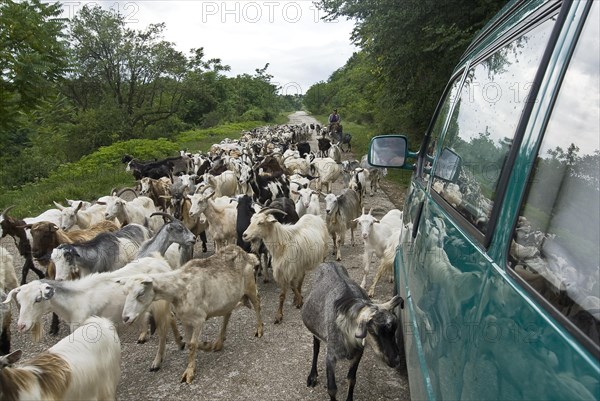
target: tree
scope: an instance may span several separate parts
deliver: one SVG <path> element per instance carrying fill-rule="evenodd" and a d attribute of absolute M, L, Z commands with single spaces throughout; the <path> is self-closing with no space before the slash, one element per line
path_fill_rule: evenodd
<path fill-rule="evenodd" d="M 65 20 L 58 18 L 61 12 L 60 3 L 45 4 L 37 0 L 18 2 L 11 0 L 4 0 L 0 5 L 0 129 L 5 151 L 11 147 L 6 144 L 26 141 L 26 139 L 15 134 L 23 114 L 30 112 L 44 105 L 46 100 L 56 94 L 53 86 L 62 79 L 67 70 L 67 62 L 63 31 Z"/>
<path fill-rule="evenodd" d="M 326 19 L 345 17 L 353 18 L 356 22 L 352 37 L 354 42 L 361 47 L 364 57 L 370 64 L 369 71 L 376 82 L 368 87 L 373 99 L 373 114 L 381 130 L 394 132 L 405 131 L 422 133 L 426 128 L 435 107 L 450 74 L 472 37 L 483 25 L 506 2 L 502 0 L 449 0 L 442 2 L 431 0 L 321 0 L 320 5 L 327 13 Z"/>
<path fill-rule="evenodd" d="M 124 17 L 97 7 L 91 8 L 85 6 L 73 20 L 70 29 L 73 63 L 77 66 L 68 86 L 68 93 L 82 110 L 97 109 L 104 109 L 116 114 L 114 120 L 123 122 L 117 132 L 111 132 L 111 139 L 129 139 L 143 136 L 148 127 L 176 115 L 181 104 L 182 94 L 182 80 L 186 72 L 187 61 L 184 55 L 175 49 L 173 43 L 162 40 L 162 33 L 165 28 L 164 24 L 152 24 L 144 31 L 136 31 L 126 28 Z"/>

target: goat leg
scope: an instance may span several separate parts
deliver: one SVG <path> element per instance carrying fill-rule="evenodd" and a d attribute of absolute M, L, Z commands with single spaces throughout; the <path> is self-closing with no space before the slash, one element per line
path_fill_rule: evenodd
<path fill-rule="evenodd" d="M 202 243 L 202 252 L 205 253 L 207 252 L 207 238 L 206 231 L 202 231 L 199 235 L 200 238 Z"/>
<path fill-rule="evenodd" d="M 24 266 L 23 264 L 22 273 L 22 277 L 20 286 L 26 284 L 27 280 L 27 276 L 29 272 L 29 270 L 31 270 L 37 274 L 39 279 L 42 279 L 46 277 L 45 273 L 41 271 L 42 270 L 36 268 L 31 257 L 32 256 L 26 256 Z"/>
<path fill-rule="evenodd" d="M 281 322 L 283 318 L 283 309 L 285 298 L 286 298 L 287 286 L 283 288 L 282 288 L 280 292 L 279 299 L 279 303 L 278 310 L 277 310 L 274 323 L 277 324 L 281 323 Z"/>
<path fill-rule="evenodd" d="M 201 319 L 200 323 L 194 327 L 189 344 L 189 350 L 188 363 L 187 367 L 182 376 L 181 382 L 185 382 L 189 384 L 193 381 L 195 375 L 196 361 L 196 354 L 198 346 L 198 342 L 201 334 L 203 325 L 206 318 Z"/>
<path fill-rule="evenodd" d="M 170 324 L 173 335 L 175 339 L 175 341 L 179 349 L 182 350 L 185 348 L 185 343 L 183 340 L 183 338 L 180 333 L 177 326 L 177 323 L 172 315 L 170 317 Z"/>
<path fill-rule="evenodd" d="M 369 272 L 370 261 L 373 253 L 371 250 L 365 250 L 363 255 L 364 271 L 362 280 L 360 286 L 362 289 L 366 288 L 367 276 Z"/>
<path fill-rule="evenodd" d="M 363 354 L 363 349 L 361 349 L 356 357 L 352 360 L 350 368 L 348 372 L 347 378 L 349 383 L 348 392 L 346 401 L 353 401 L 353 395 L 354 389 L 356 382 L 356 375 L 359 364 Z"/>
<path fill-rule="evenodd" d="M 259 338 L 263 336 L 263 329 L 264 325 L 262 319 L 261 313 L 260 296 L 256 286 L 256 282 L 251 282 L 247 288 L 246 295 L 252 304 L 256 314 L 257 324 L 256 328 L 255 337 L 259 337 Z"/>
<path fill-rule="evenodd" d="M 313 336 L 313 358 L 312 363 L 311 370 L 307 379 L 307 387 L 315 387 L 317 384 L 317 380 L 318 374 L 317 367 L 318 357 L 320 349 L 320 340 L 315 336 Z"/>
<path fill-rule="evenodd" d="M 58 316 L 54 313 L 53 312 L 52 317 L 51 325 L 49 333 L 54 336 L 58 335 L 59 333 L 59 320 Z"/>
<path fill-rule="evenodd" d="M 373 299 L 375 291 L 375 288 L 383 273 L 387 272 L 391 266 L 384 261 L 384 260 L 382 260 L 372 284 L 368 291 L 368 296 Z"/>
<path fill-rule="evenodd" d="M 330 395 L 330 401 L 336 401 L 337 386 L 335 378 L 336 358 L 331 354 L 327 351 L 326 362 L 327 386 L 329 397 Z"/>
<path fill-rule="evenodd" d="M 231 312 L 227 313 L 223 318 L 222 326 L 219 335 L 218 339 L 212 344 L 212 351 L 213 351 L 217 352 L 222 350 L 224 342 L 226 338 L 226 332 L 227 326 L 231 316 Z"/>

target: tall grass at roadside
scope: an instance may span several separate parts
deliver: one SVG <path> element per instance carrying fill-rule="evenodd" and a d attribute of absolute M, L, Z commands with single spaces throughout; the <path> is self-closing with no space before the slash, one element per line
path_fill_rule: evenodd
<path fill-rule="evenodd" d="M 133 186 L 135 182 L 131 174 L 124 171 L 125 167 L 121 162 L 122 155 L 129 154 L 142 160 L 152 160 L 177 155 L 179 150 L 186 149 L 191 152 L 207 151 L 212 144 L 217 143 L 226 138 L 238 139 L 242 131 L 266 125 L 264 122 L 252 121 L 226 124 L 212 128 L 185 131 L 177 136 L 175 142 L 166 139 L 148 140 L 139 139 L 115 143 L 109 146 L 103 147 L 73 163 L 64 164 L 45 178 L 33 183 L 29 183 L 18 189 L 0 191 L 0 211 L 11 205 L 17 206 L 10 213 L 18 217 L 34 216 L 54 206 L 52 201 L 63 202 L 66 198 L 92 200 L 109 193 L 111 189 L 116 187 Z M 374 128 L 344 121 L 344 132 L 353 134 L 352 143 L 354 155 L 358 159 L 367 152 L 370 139 L 378 134 Z M 388 179 L 400 185 L 407 186 L 410 178 L 410 171 L 389 169 Z M 319 122 L 327 121 L 327 116 L 315 116 Z M 281 118 L 276 119 L 276 123 L 287 123 L 287 116 L 285 121 Z M 24 164 L 23 169 L 28 168 Z"/>
<path fill-rule="evenodd" d="M 184 149 L 191 151 L 206 151 L 212 144 L 220 142 L 224 138 L 239 138 L 241 131 L 265 125 L 265 122 L 243 122 L 229 124 L 207 129 L 190 130 L 179 134 L 174 142 L 166 139 L 148 140 L 139 139 L 115 143 L 101 148 L 89 155 L 82 157 L 79 161 L 62 165 L 47 177 L 13 190 L 1 190 L 0 195 L 0 209 L 13 205 L 17 206 L 11 211 L 11 215 L 22 217 L 36 215 L 54 206 L 53 201 L 64 202 L 65 198 L 91 200 L 110 193 L 111 189 L 116 187 L 133 186 L 135 182 L 131 173 L 125 172 L 125 165 L 120 162 L 125 153 L 141 160 L 152 160 L 177 155 L 179 150 Z M 28 168 L 24 164 L 23 169 Z"/>

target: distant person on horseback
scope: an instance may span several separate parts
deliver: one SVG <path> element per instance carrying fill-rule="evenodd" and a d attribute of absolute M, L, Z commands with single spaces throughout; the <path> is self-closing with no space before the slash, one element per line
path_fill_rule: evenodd
<path fill-rule="evenodd" d="M 333 109 L 332 115 L 331 113 L 328 118 L 329 128 L 329 134 L 332 135 L 335 133 L 337 133 L 339 125 L 340 125 L 341 119 L 340 115 L 338 113 L 337 109 Z"/>

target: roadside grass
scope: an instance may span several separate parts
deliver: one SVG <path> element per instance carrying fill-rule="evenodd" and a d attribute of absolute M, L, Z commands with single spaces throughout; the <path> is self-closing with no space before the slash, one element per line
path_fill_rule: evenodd
<path fill-rule="evenodd" d="M 0 210 L 15 204 L 10 214 L 19 217 L 34 216 L 54 207 L 53 201 L 64 202 L 66 198 L 73 199 L 94 200 L 103 195 L 108 194 L 112 188 L 136 185 L 132 175 L 126 171 L 121 159 L 126 153 L 142 160 L 152 160 L 177 155 L 179 150 L 184 149 L 191 151 L 206 151 L 213 144 L 227 138 L 238 138 L 241 131 L 265 125 L 264 121 L 227 124 L 212 128 L 186 131 L 178 135 L 174 142 L 166 139 L 148 140 L 139 139 L 115 143 L 101 148 L 89 155 L 82 157 L 79 161 L 62 165 L 47 177 L 13 190 L 3 190 L 0 194 Z M 23 170 L 29 166 L 22 165 Z"/>
<path fill-rule="evenodd" d="M 0 210 L 12 205 L 16 205 L 10 214 L 21 217 L 37 215 L 47 209 L 54 208 L 53 201 L 63 202 L 67 199 L 80 199 L 92 201 L 105 194 L 109 194 L 111 189 L 115 188 L 135 185 L 132 175 L 126 171 L 121 159 L 125 154 L 129 154 L 141 160 L 153 160 L 176 155 L 181 148 L 192 152 L 207 151 L 212 144 L 217 143 L 226 138 L 237 139 L 242 131 L 270 124 L 287 124 L 289 113 L 282 113 L 271 123 L 257 121 L 232 123 L 205 129 L 196 129 L 183 132 L 178 135 L 175 141 L 165 139 L 149 140 L 139 139 L 115 143 L 109 146 L 103 147 L 91 154 L 83 157 L 79 161 L 62 165 L 49 176 L 36 182 L 27 184 L 17 189 L 8 190 L 2 189 L 0 196 Z M 352 149 L 358 159 L 367 152 L 370 139 L 377 134 L 375 128 L 344 121 L 344 131 L 352 134 Z M 406 188 L 410 178 L 410 172 L 402 170 L 389 170 L 387 179 Z M 327 121 L 327 116 L 319 115 L 314 117 L 319 121 Z M 29 166 L 22 165 L 23 170 Z"/>

